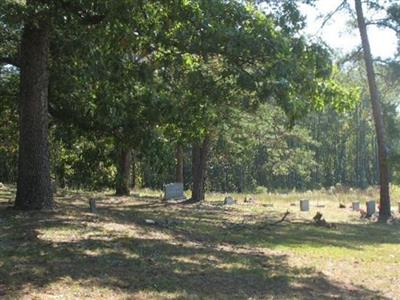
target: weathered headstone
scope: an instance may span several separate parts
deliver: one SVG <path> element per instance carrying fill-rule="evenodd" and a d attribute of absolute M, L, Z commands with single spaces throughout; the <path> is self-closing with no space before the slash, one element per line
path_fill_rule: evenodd
<path fill-rule="evenodd" d="M 236 201 L 230 196 L 226 196 L 228 197 L 225 197 L 224 201 L 224 205 L 232 205 L 236 204 Z"/>
<path fill-rule="evenodd" d="M 92 198 L 90 198 L 89 201 L 90 212 L 95 213 L 96 213 L 96 199 Z"/>
<path fill-rule="evenodd" d="M 163 199 L 166 200 L 182 200 L 186 199 L 186 198 L 183 191 L 183 183 L 170 183 L 164 185 L 164 195 Z"/>
<path fill-rule="evenodd" d="M 0 190 L 5 188 L 5 185 L 4 187 L 3 183 L 0 182 Z"/>
<path fill-rule="evenodd" d="M 352 202 L 352 210 L 355 211 L 359 211 L 360 209 L 360 202 L 356 201 Z"/>
<path fill-rule="evenodd" d="M 372 201 L 367 201 L 366 203 L 367 213 L 367 217 L 371 217 L 376 211 L 376 204 L 374 200 L 370 200 Z"/>
<path fill-rule="evenodd" d="M 309 200 L 308 200 L 302 199 L 304 200 L 300 200 L 300 211 L 309 211 Z"/>

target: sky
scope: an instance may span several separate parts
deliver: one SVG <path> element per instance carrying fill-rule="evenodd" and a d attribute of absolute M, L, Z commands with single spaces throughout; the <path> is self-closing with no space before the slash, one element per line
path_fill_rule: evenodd
<path fill-rule="evenodd" d="M 307 35 L 319 37 L 327 43 L 332 48 L 342 52 L 344 54 L 349 53 L 361 44 L 358 29 L 351 30 L 347 24 L 348 21 L 354 20 L 354 15 L 353 17 L 346 12 L 339 12 L 334 15 L 329 22 L 328 21 L 322 29 L 321 27 L 323 20 L 320 15 L 326 15 L 335 10 L 342 1 L 343 0 L 318 0 L 316 6 L 312 7 L 308 5 L 300 5 L 301 12 L 307 17 L 307 25 L 305 32 Z M 368 31 L 372 54 L 376 57 L 380 57 L 384 59 L 392 57 L 395 53 L 397 48 L 397 38 L 393 30 L 378 28 L 374 26 L 369 26 Z M 370 14 L 366 11 L 366 7 L 364 7 L 365 16 Z"/>

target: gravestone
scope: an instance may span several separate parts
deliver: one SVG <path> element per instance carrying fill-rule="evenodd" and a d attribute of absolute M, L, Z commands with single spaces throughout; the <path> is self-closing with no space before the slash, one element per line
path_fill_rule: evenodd
<path fill-rule="evenodd" d="M 398 202 L 398 211 L 400 214 L 400 202 Z"/>
<path fill-rule="evenodd" d="M 352 210 L 355 211 L 359 211 L 360 209 L 360 202 L 356 201 L 354 202 L 352 202 Z"/>
<path fill-rule="evenodd" d="M 300 211 L 309 211 L 309 200 L 307 200 L 303 199 L 305 200 L 300 200 Z"/>
<path fill-rule="evenodd" d="M 374 200 L 370 200 L 372 201 L 367 201 L 366 203 L 367 213 L 367 217 L 371 217 L 376 211 L 376 204 Z"/>
<path fill-rule="evenodd" d="M 96 199 L 92 198 L 90 198 L 89 201 L 90 212 L 95 213 L 96 213 Z"/>
<path fill-rule="evenodd" d="M 183 191 L 183 183 L 170 183 L 164 185 L 164 195 L 163 199 L 166 200 L 185 200 L 186 198 Z"/>
<path fill-rule="evenodd" d="M 224 205 L 232 205 L 236 204 L 236 202 L 231 196 L 227 196 L 224 200 Z"/>

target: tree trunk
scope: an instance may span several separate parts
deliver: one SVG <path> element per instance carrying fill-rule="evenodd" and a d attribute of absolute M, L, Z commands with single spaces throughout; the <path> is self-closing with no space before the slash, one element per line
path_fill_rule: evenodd
<path fill-rule="evenodd" d="M 130 190 L 131 168 L 131 153 L 130 149 L 129 149 L 122 147 L 121 148 L 118 152 L 117 178 L 116 179 L 116 195 L 119 196 L 129 196 L 130 194 Z"/>
<path fill-rule="evenodd" d="M 53 201 L 50 178 L 50 164 L 48 134 L 48 90 L 49 76 L 48 65 L 49 43 L 49 24 L 45 17 L 32 16 L 25 23 L 22 35 L 21 46 L 20 91 L 20 128 L 18 169 L 17 190 L 15 204 L 15 209 L 29 210 L 47 208 L 51 208 Z M 32 7 L 41 1 L 32 0 L 27 2 L 27 5 Z"/>
<path fill-rule="evenodd" d="M 209 148 L 209 136 L 206 136 L 202 143 L 193 143 L 192 148 L 192 175 L 193 181 L 191 202 L 198 202 L 204 200 L 205 196 L 205 187 L 206 173 L 207 163 Z"/>
<path fill-rule="evenodd" d="M 136 159 L 133 151 L 131 154 L 131 187 L 133 190 L 136 186 Z"/>
<path fill-rule="evenodd" d="M 176 147 L 176 182 L 183 183 L 184 180 L 183 175 L 183 170 L 184 164 L 183 160 L 184 160 L 183 150 L 182 146 L 178 144 Z"/>
<path fill-rule="evenodd" d="M 357 16 L 358 25 L 362 42 L 362 44 L 367 73 L 370 94 L 377 138 L 378 148 L 378 153 L 380 188 L 380 200 L 379 221 L 385 221 L 391 216 L 390 207 L 389 182 L 389 175 L 387 161 L 386 147 L 384 138 L 385 134 L 383 118 L 380 103 L 379 96 L 372 59 L 365 21 L 362 8 L 361 0 L 355 0 L 355 4 Z"/>

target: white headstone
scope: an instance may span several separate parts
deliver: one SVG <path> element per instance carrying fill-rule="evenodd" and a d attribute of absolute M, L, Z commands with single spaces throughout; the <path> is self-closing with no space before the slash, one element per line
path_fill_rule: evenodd
<path fill-rule="evenodd" d="M 356 201 L 354 202 L 352 202 L 352 210 L 355 211 L 359 211 L 360 209 L 360 202 Z"/>
<path fill-rule="evenodd" d="M 183 183 L 170 183 L 164 185 L 164 200 L 182 200 L 186 199 L 186 198 L 183 191 Z"/>
<path fill-rule="evenodd" d="M 376 211 L 376 204 L 374 200 L 370 200 L 372 201 L 368 201 L 366 202 L 367 212 L 367 217 L 371 217 Z"/>
<path fill-rule="evenodd" d="M 309 211 L 309 200 L 307 200 L 303 199 L 305 200 L 300 200 L 300 211 Z"/>

